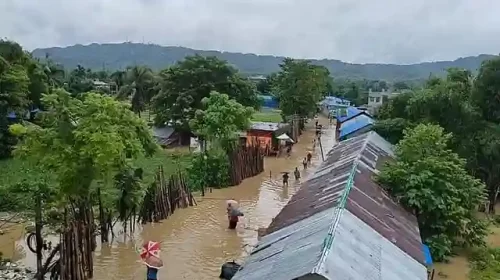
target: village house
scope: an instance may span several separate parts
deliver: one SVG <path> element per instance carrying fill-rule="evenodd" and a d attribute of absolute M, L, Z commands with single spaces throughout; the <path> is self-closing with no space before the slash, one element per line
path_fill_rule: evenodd
<path fill-rule="evenodd" d="M 327 158 L 313 175 L 301 187 L 271 223 L 255 248 L 232 279 L 237 280 L 258 280 L 267 279 L 280 280 L 361 279 L 410 280 L 427 280 L 427 266 L 426 247 L 422 243 L 416 217 L 393 200 L 372 178 L 379 172 L 382 165 L 393 157 L 392 146 L 375 132 L 368 132 L 337 144 L 328 154 Z"/>
<path fill-rule="evenodd" d="M 346 120 L 340 123 L 337 135 L 339 141 L 342 141 L 370 131 L 372 128 L 374 121 L 371 117 L 364 113 L 363 113 L 356 116 Z"/>
<path fill-rule="evenodd" d="M 277 137 L 285 134 L 290 135 L 291 130 L 291 126 L 286 123 L 260 122 L 252 122 L 251 127 L 241 137 L 245 143 L 249 146 L 256 144 L 260 146 L 260 147 L 266 155 L 277 153 L 279 149 L 280 141 Z"/>

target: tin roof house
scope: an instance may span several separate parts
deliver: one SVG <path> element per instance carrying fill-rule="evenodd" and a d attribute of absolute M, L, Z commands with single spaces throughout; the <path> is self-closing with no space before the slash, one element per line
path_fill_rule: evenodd
<path fill-rule="evenodd" d="M 340 123 L 338 136 L 340 141 L 342 141 L 370 131 L 373 127 L 374 121 L 371 117 L 363 113 L 355 116 Z"/>
<path fill-rule="evenodd" d="M 372 178 L 384 163 L 393 156 L 392 146 L 375 132 L 369 132 L 339 143 L 329 152 L 326 160 L 312 176 L 303 185 L 271 223 L 267 231 L 232 280 L 318 280 L 322 279 L 335 280 L 363 280 L 372 279 L 395 280 L 427 280 L 426 260 L 416 217 L 393 200 Z"/>

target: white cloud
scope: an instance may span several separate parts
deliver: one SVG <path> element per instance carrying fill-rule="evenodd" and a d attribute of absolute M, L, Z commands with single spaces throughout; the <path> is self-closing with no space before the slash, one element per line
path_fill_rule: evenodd
<path fill-rule="evenodd" d="M 64 46 L 78 44 L 132 41 L 137 42 L 150 42 L 162 45 L 178 45 L 201 49 L 209 49 L 279 55 L 306 58 L 330 58 L 353 62 L 410 63 L 433 60 L 450 60 L 462 56 L 500 52 L 500 1 L 494 0 L 269 0 L 0 0 L 0 36 L 17 41 L 30 50 L 39 47 Z"/>

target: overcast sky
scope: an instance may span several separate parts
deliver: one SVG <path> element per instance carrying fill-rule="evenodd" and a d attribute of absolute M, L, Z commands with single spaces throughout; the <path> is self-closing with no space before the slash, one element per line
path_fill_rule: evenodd
<path fill-rule="evenodd" d="M 30 50 L 40 47 L 65 46 L 79 44 L 132 41 L 137 42 L 148 42 L 164 45 L 177 45 L 200 49 L 209 49 L 289 56 L 299 58 L 331 58 L 351 62 L 415 63 L 424 61 L 451 60 L 461 56 L 476 55 L 482 53 L 498 54 L 500 50 L 500 0 L 0 0 L 0 36 L 17 41 Z"/>

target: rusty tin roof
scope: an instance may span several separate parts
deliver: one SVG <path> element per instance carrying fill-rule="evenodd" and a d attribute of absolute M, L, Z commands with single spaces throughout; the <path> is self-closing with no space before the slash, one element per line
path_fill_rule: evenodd
<path fill-rule="evenodd" d="M 373 177 L 383 163 L 391 159 L 393 155 L 391 145 L 373 131 L 339 143 L 329 152 L 326 160 L 309 180 L 303 183 L 299 191 L 293 196 L 289 202 L 275 218 L 268 228 L 267 235 L 327 209 L 335 207 L 343 207 L 367 224 L 382 236 L 389 240 L 414 259 L 423 264 L 425 263 L 421 240 L 416 217 L 397 203 L 374 181 Z M 352 186 L 348 186 L 351 179 Z"/>

